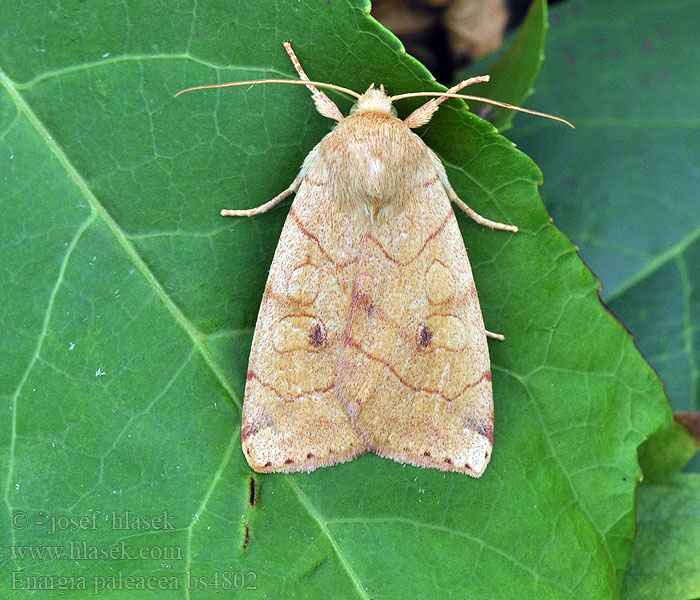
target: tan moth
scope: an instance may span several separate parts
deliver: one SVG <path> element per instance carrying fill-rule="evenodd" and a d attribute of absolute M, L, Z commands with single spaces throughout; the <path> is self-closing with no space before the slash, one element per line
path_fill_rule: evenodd
<path fill-rule="evenodd" d="M 543 116 L 547 115 L 456 92 L 468 85 L 488 80 L 488 76 L 467 79 L 444 93 L 416 93 L 390 97 L 374 84 L 363 94 L 334 85 L 309 81 L 289 43 L 284 45 L 301 80 L 272 79 L 200 86 L 188 90 L 270 83 L 307 85 L 320 114 L 339 122 L 310 152 L 293 184 L 266 204 L 250 210 L 221 210 L 223 216 L 251 217 L 268 211 L 291 193 L 296 192 L 271 266 L 252 343 L 242 417 L 241 445 L 249 465 L 257 472 L 308 471 L 352 459 L 368 451 L 402 462 L 480 477 L 490 460 L 493 442 L 493 400 L 487 336 L 504 339 L 485 330 L 470 265 L 451 201 L 480 225 L 516 233 L 517 227 L 485 219 L 466 205 L 453 191 L 439 157 L 411 130 L 428 122 L 443 101 L 455 97 L 482 101 Z M 414 96 L 435 96 L 402 121 L 397 117 L 393 101 Z M 347 118 L 318 87 L 332 88 L 358 98 Z"/>

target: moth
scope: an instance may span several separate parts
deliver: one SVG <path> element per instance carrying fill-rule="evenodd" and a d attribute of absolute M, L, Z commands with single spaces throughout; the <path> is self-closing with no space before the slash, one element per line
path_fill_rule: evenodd
<path fill-rule="evenodd" d="M 517 227 L 485 219 L 465 204 L 453 190 L 439 157 L 411 130 L 428 122 L 443 101 L 453 97 L 475 99 L 548 117 L 495 101 L 456 94 L 460 89 L 489 77 L 469 78 L 444 93 L 415 93 L 389 97 L 383 87 L 370 87 L 363 95 L 335 85 L 309 81 L 288 41 L 285 46 L 300 80 L 269 79 L 202 86 L 186 90 L 267 83 L 306 84 L 320 114 L 339 122 L 308 154 L 297 177 L 287 189 L 262 206 L 248 210 L 222 210 L 224 216 L 251 217 L 268 211 L 292 193 L 296 192 L 272 262 L 252 342 L 242 416 L 241 445 L 249 465 L 257 472 L 306 472 L 352 459 L 368 451 L 400 462 L 480 477 L 490 460 L 493 443 L 493 399 L 487 337 L 504 338 L 486 331 L 466 250 L 452 207 L 452 202 L 481 226 L 517 233 Z M 393 102 L 413 96 L 435 96 L 403 120 L 398 118 Z M 335 89 L 358 99 L 347 118 L 319 87 Z"/>

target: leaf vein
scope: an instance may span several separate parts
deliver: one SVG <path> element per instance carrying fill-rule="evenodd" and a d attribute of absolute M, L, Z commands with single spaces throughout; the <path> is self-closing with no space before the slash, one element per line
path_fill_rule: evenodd
<path fill-rule="evenodd" d="M 319 513 L 296 483 L 292 476 L 287 475 L 286 480 L 297 496 L 301 504 L 314 521 L 318 524 L 319 528 L 330 543 L 340 563 L 357 589 L 359 596 L 365 600 L 370 600 L 370 598 L 354 570 L 345 556 L 339 544 L 328 527 L 328 521 Z"/>
<path fill-rule="evenodd" d="M 76 230 L 74 235 L 67 247 L 63 258 L 59 267 L 55 283 L 48 299 L 41 330 L 38 337 L 34 352 L 22 376 L 12 397 L 11 404 L 10 436 L 7 466 L 7 475 L 4 496 L 4 501 L 8 511 L 8 519 L 12 512 L 12 504 L 10 498 L 10 492 L 14 470 L 15 447 L 17 438 L 17 418 L 18 400 L 22 390 L 39 357 L 44 341 L 46 337 L 55 300 L 62 283 L 71 256 L 83 234 L 95 219 L 95 212 L 92 212 Z M 15 529 L 10 527 L 10 545 L 14 545 L 16 540 Z M 17 569 L 20 568 L 14 556 L 13 561 Z"/>

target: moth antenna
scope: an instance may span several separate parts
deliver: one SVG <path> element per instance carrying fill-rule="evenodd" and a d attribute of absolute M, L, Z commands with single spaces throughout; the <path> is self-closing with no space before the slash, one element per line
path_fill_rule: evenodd
<path fill-rule="evenodd" d="M 312 92 L 312 98 L 319 113 L 323 116 L 339 121 L 343 120 L 343 116 L 335 103 L 325 94 L 316 88 L 305 73 L 291 45 L 291 41 L 286 41 L 284 46 L 301 80 L 306 83 L 306 87 Z"/>
<path fill-rule="evenodd" d="M 441 96 L 427 102 L 416 110 L 404 121 L 407 126 L 411 128 L 416 128 L 427 123 L 437 110 L 440 104 L 446 100 L 449 96 Z M 454 94 L 465 87 L 476 83 L 487 82 L 491 78 L 487 75 L 469 78 L 460 82 L 448 90 L 445 94 Z M 391 97 L 392 102 L 407 96 L 405 95 Z"/>
<path fill-rule="evenodd" d="M 516 106 L 506 103 L 490 99 L 477 96 L 465 95 L 453 93 L 454 88 L 461 88 L 474 83 L 488 81 L 488 76 L 482 76 L 466 80 L 455 86 L 446 92 L 420 92 L 403 94 L 391 97 L 390 100 L 393 102 L 401 99 L 413 97 L 437 97 L 417 109 L 406 118 L 404 122 L 409 128 L 416 128 L 428 122 L 438 108 L 440 103 L 449 98 L 458 98 L 467 100 L 478 101 L 529 114 L 542 117 L 561 122 L 573 128 L 575 128 L 569 121 L 549 114 Z"/>
<path fill-rule="evenodd" d="M 198 86 L 186 89 L 175 94 L 175 97 L 188 92 L 196 90 L 272 83 L 304 85 L 312 92 L 312 98 L 319 113 L 323 116 L 338 121 L 342 121 L 344 117 L 334 102 L 326 95 L 317 88 L 320 87 L 331 89 L 345 93 L 359 99 L 360 95 L 352 90 L 337 85 L 311 81 L 304 71 L 291 45 L 291 42 L 287 41 L 284 46 L 290 58 L 295 69 L 300 77 L 300 81 L 277 79 L 254 80 L 221 84 L 214 84 Z"/>
<path fill-rule="evenodd" d="M 359 99 L 360 94 L 352 90 L 337 85 L 320 82 L 290 80 L 286 79 L 265 79 L 261 80 L 253 80 L 216 84 L 211 84 L 192 87 L 180 91 L 173 96 L 177 97 L 188 92 L 206 89 L 211 89 L 240 86 L 248 86 L 252 85 L 274 83 L 298 85 L 310 85 L 327 88 L 347 94 Z"/>

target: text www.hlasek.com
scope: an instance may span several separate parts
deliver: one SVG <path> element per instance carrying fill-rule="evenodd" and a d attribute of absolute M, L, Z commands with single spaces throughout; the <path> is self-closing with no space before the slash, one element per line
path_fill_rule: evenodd
<path fill-rule="evenodd" d="M 183 552 L 180 546 L 145 546 L 136 549 L 122 541 L 113 545 L 90 545 L 86 541 L 78 542 L 71 541 L 64 545 L 56 545 L 10 546 L 11 554 L 14 560 L 30 559 L 35 560 L 173 560 L 184 560 Z"/>

